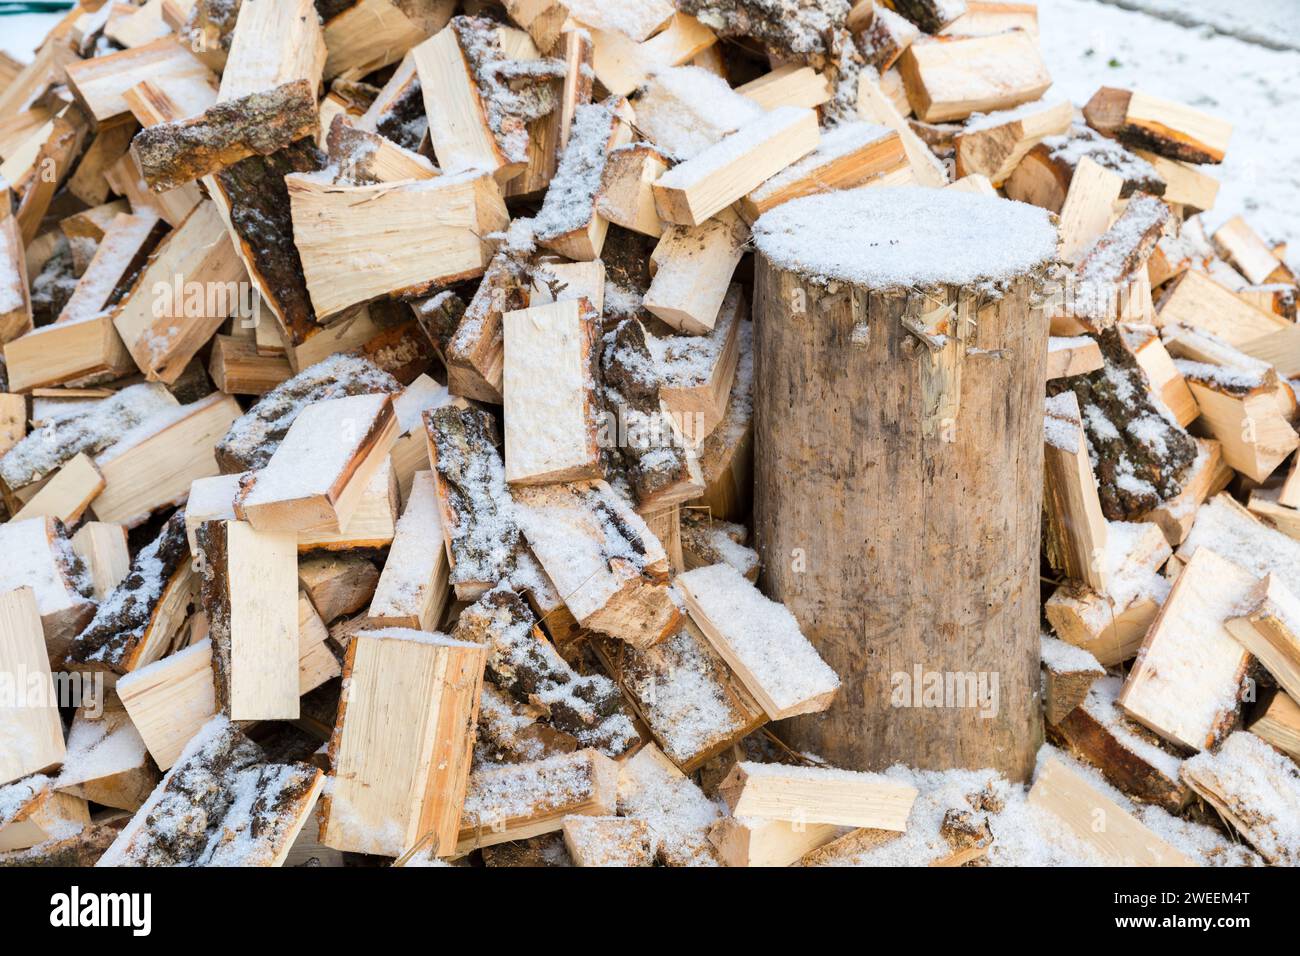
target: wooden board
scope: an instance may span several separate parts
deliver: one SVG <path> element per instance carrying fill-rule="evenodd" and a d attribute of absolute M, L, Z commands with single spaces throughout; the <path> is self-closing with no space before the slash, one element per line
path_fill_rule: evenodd
<path fill-rule="evenodd" d="M 0 593 L 0 661 L 15 681 L 15 692 L 18 688 L 39 687 L 45 700 L 29 704 L 21 697 L 0 706 L 0 785 L 49 769 L 64 759 L 65 749 L 63 730 L 51 677 L 41 620 L 34 593 L 30 587 L 20 587 Z"/>

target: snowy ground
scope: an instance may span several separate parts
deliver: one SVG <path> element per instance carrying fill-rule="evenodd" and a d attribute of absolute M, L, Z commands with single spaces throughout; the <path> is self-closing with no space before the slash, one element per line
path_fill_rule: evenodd
<path fill-rule="evenodd" d="M 1300 124 L 1295 120 L 1296 82 L 1300 72 L 1300 0 L 1241 0 L 1226 4 L 1221 0 L 1039 0 L 1041 37 L 1045 57 L 1056 82 L 1055 92 L 1082 106 L 1100 85 L 1132 86 L 1227 117 L 1236 125 L 1225 164 L 1207 170 L 1223 183 L 1217 206 L 1205 217 L 1211 228 L 1240 213 L 1264 236 L 1290 242 L 1292 264 L 1300 268 Z M 30 14 L 0 18 L 0 48 L 24 60 L 58 17 Z"/>

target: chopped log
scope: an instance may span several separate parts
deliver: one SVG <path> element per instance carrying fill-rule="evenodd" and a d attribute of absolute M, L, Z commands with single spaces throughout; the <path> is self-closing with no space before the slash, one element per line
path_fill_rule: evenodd
<path fill-rule="evenodd" d="M 237 521 L 208 521 L 197 527 L 198 562 L 202 569 L 201 595 L 212 642 L 212 665 L 218 710 L 234 721 L 299 718 L 299 625 L 296 539 L 291 532 L 257 529 Z"/>
<path fill-rule="evenodd" d="M 923 37 L 910 44 L 898 62 L 909 102 L 919 119 L 926 123 L 966 118 L 974 112 L 989 113 L 1039 99 L 1052 83 L 1040 54 L 1036 38 L 1018 31 L 980 37 Z"/>
<path fill-rule="evenodd" d="M 1068 337 L 1050 336 L 1048 342 L 1048 356 L 1047 379 L 1065 378 L 1101 369 L 1104 365 L 1100 349 L 1095 339 L 1086 336 Z M 1158 342 L 1158 335 L 1153 338 Z"/>
<path fill-rule="evenodd" d="M 827 824 L 899 831 L 904 831 L 918 791 L 912 785 L 898 783 L 881 775 L 822 768 L 742 761 L 736 764 L 719 786 L 718 793 L 727 803 L 734 818 L 784 821 L 797 824 Z"/>
<path fill-rule="evenodd" d="M 61 772 L 54 780 L 55 790 L 91 802 L 134 812 L 143 804 L 159 781 L 160 776 L 147 755 L 144 742 L 125 711 L 105 713 L 100 720 L 90 720 L 81 714 L 74 718 L 67 741 L 67 752 Z"/>
<path fill-rule="evenodd" d="M 500 405 L 504 360 L 504 338 L 501 319 L 504 312 L 527 307 L 526 272 L 517 260 L 503 250 L 492 257 L 478 288 L 447 347 L 448 387 L 452 394 Z"/>
<path fill-rule="evenodd" d="M 927 34 L 936 34 L 948 27 L 967 13 L 967 4 L 962 0 L 955 2 L 951 0 L 884 0 L 885 6 L 912 22 Z"/>
<path fill-rule="evenodd" d="M 1300 773 L 1292 762 L 1252 734 L 1239 732 L 1231 735 L 1217 752 L 1200 754 L 1187 761 L 1182 768 L 1183 779 L 1203 798 L 1272 865 L 1293 866 L 1300 862 L 1300 845 L 1296 838 L 1296 822 L 1300 817 Z"/>
<path fill-rule="evenodd" d="M 535 555 L 559 591 L 572 615 L 584 626 L 618 638 L 638 648 L 650 647 L 674 633 L 681 616 L 668 591 L 668 561 L 661 545 L 643 521 L 604 480 L 553 486 L 531 486 L 512 489 L 516 518 Z"/>
<path fill-rule="evenodd" d="M 1130 716 L 1177 745 L 1196 750 L 1210 749 L 1231 730 L 1238 712 L 1238 694 L 1251 657 L 1226 630 L 1225 622 L 1249 595 L 1256 578 L 1246 570 L 1203 547 L 1197 549 L 1179 577 L 1147 635 L 1118 701 L 1121 708 Z"/>
<path fill-rule="evenodd" d="M 1026 153 L 1046 137 L 1065 134 L 1070 128 L 1072 108 L 1068 100 L 1055 103 L 1031 103 L 1009 111 L 989 113 L 967 123 L 956 138 L 956 167 L 958 176 L 980 173 L 988 177 L 993 186 L 1000 187 L 1017 167 Z"/>
<path fill-rule="evenodd" d="M 473 746 L 472 728 L 478 711 L 486 649 L 441 635 L 400 628 L 357 631 L 347 649 L 338 720 L 329 746 L 333 782 L 321 809 L 321 842 L 337 849 L 397 856 L 426 844 L 437 857 L 454 854 L 460 834 Z M 394 680 L 409 684 L 419 692 L 401 698 L 389 692 Z M 390 730 L 382 745 L 376 745 L 375 727 Z"/>
<path fill-rule="evenodd" d="M 1125 342 L 1146 375 L 1151 393 L 1159 398 L 1181 427 L 1186 427 L 1199 416 L 1200 411 L 1186 381 L 1169 354 L 1156 329 L 1149 327 L 1142 328 L 1141 332 L 1133 332 L 1134 326 L 1125 327 Z"/>
<path fill-rule="evenodd" d="M 5 784 L 50 769 L 64 760 L 66 754 L 62 723 L 50 673 L 48 654 L 35 592 L 30 586 L 21 586 L 0 593 L 0 659 L 6 671 L 25 688 L 41 687 L 44 701 L 13 700 L 0 705 L 0 730 L 5 740 L 14 742 L 0 751 L 0 783 Z"/>
<path fill-rule="evenodd" d="M 808 66 L 795 63 L 786 63 L 757 78 L 735 88 L 735 92 L 747 98 L 764 110 L 771 110 L 784 106 L 814 108 L 825 104 L 833 98 L 830 86 L 825 76 Z"/>
<path fill-rule="evenodd" d="M 85 799 L 56 791 L 49 777 L 38 774 L 0 788 L 0 853 L 33 847 L 89 824 L 89 812 Z"/>
<path fill-rule="evenodd" d="M 900 110 L 883 91 L 881 86 L 868 76 L 862 75 L 858 80 L 857 114 L 867 121 L 884 125 L 894 130 L 899 136 L 917 184 L 934 188 L 942 187 L 949 182 L 946 168 L 912 129 Z"/>
<path fill-rule="evenodd" d="M 1063 392 L 1048 400 L 1045 424 L 1044 465 L 1045 478 L 1044 493 L 1044 545 L 1050 564 L 1073 579 L 1081 581 L 1098 591 L 1106 591 L 1108 583 L 1105 556 L 1109 528 L 1101 507 L 1077 398 L 1073 392 Z"/>
<path fill-rule="evenodd" d="M 126 527 L 117 524 L 91 521 L 83 524 L 72 537 L 71 544 L 74 551 L 83 561 L 91 578 L 94 596 L 97 601 L 103 601 L 130 571 L 130 556 L 127 545 Z"/>
<path fill-rule="evenodd" d="M 297 80 L 308 80 L 314 96 L 319 89 L 326 55 L 323 31 L 312 0 L 289 0 L 271 4 L 256 1 L 240 5 L 230 38 L 228 55 L 222 71 L 219 99 L 224 102 L 272 89 Z"/>
<path fill-rule="evenodd" d="M 188 742 L 217 712 L 210 640 L 204 639 L 162 659 L 136 669 L 118 680 L 116 690 L 132 721 L 158 767 L 165 771 L 176 763 Z"/>
<path fill-rule="evenodd" d="M 172 37 L 164 37 L 147 44 L 119 52 L 66 64 L 67 78 L 70 88 L 86 111 L 98 124 L 108 123 L 131 110 L 123 94 L 138 83 L 146 81 L 162 89 L 179 102 L 190 100 L 195 96 L 209 95 L 217 86 L 216 77 L 209 68 Z"/>
<path fill-rule="evenodd" d="M 0 210 L 0 343 L 7 343 L 32 331 L 31 302 L 23 237 L 18 219 L 8 212 L 9 193 L 5 189 L 3 197 L 5 205 Z"/>
<path fill-rule="evenodd" d="M 1277 257 L 1267 243 L 1254 232 L 1240 216 L 1235 216 L 1213 233 L 1212 240 L 1216 249 L 1253 284 L 1284 283 L 1295 285 L 1295 277 L 1285 263 Z"/>
<path fill-rule="evenodd" d="M 402 59 L 409 49 L 420 43 L 428 34 L 419 23 L 397 4 L 386 0 L 361 0 L 324 21 L 323 37 L 328 54 L 323 71 L 324 79 L 329 80 L 339 76 L 359 77 L 374 72 Z"/>
<path fill-rule="evenodd" d="M 718 805 L 709 798 L 653 744 L 647 744 L 622 765 L 618 780 L 618 810 L 620 816 L 645 821 L 655 837 L 657 860 L 667 866 L 720 866 L 720 860 L 709 838 L 709 828 L 722 816 Z"/>
<path fill-rule="evenodd" d="M 1083 108 L 1084 117 L 1090 127 L 1131 147 L 1148 150 L 1169 159 L 1197 164 L 1222 162 L 1232 130 L 1232 124 L 1181 104 L 1158 98 L 1142 92 L 1102 86 Z"/>
<path fill-rule="evenodd" d="M 612 94 L 618 96 L 630 94 L 644 83 L 656 71 L 685 64 L 717 42 L 717 36 L 711 29 L 693 16 L 678 11 L 666 28 L 644 42 L 637 43 L 620 31 L 589 28 L 593 44 L 592 68 L 597 79 Z"/>
<path fill-rule="evenodd" d="M 390 455 L 403 504 L 409 500 L 413 480 L 416 473 L 429 467 L 422 413 L 451 404 L 465 404 L 463 399 L 456 399 L 451 396 L 447 387 L 437 383 L 422 373 L 393 400 L 400 435 Z"/>
<path fill-rule="evenodd" d="M 56 518 L 70 525 L 75 525 L 92 501 L 105 487 L 104 479 L 90 458 L 83 452 L 64 464 L 48 482 L 12 516 L 11 520 L 17 521 L 40 517 Z"/>
<path fill-rule="evenodd" d="M 0 867 L 91 867 L 115 839 L 120 829 L 129 819 L 123 815 L 115 819 L 100 823 L 92 823 L 71 836 L 45 841 L 27 849 L 0 854 Z"/>
<path fill-rule="evenodd" d="M 582 867 L 633 867 L 652 866 L 654 859 L 654 850 L 648 825 L 641 821 L 611 816 L 606 817 L 575 815 L 564 818 L 562 827 L 565 845 L 575 865 Z"/>
<path fill-rule="evenodd" d="M 641 142 L 617 147 L 608 153 L 602 170 L 600 185 L 595 197 L 595 213 L 601 218 L 636 232 L 657 238 L 663 233 L 663 225 L 655 206 L 652 185 L 667 169 L 670 161 L 664 152 L 653 146 Z"/>
<path fill-rule="evenodd" d="M 95 605 L 89 598 L 91 591 L 90 581 L 71 547 L 61 523 L 51 518 L 38 518 L 20 522 L 10 521 L 0 525 L 0 552 L 11 557 L 0 566 L 0 593 L 24 587 L 32 587 L 45 639 L 46 648 L 51 660 L 56 660 L 95 614 Z M 15 622 L 16 633 L 24 633 Z"/>
<path fill-rule="evenodd" d="M 1214 207 L 1220 185 L 1218 180 L 1200 171 L 1197 167 L 1161 156 L 1144 149 L 1135 149 L 1135 154 L 1153 167 L 1166 184 L 1163 196 L 1166 202 L 1182 206 L 1187 214 L 1207 211 Z"/>
<path fill-rule="evenodd" d="M 255 344 L 246 339 L 217 334 L 213 337 L 208 372 L 217 388 L 228 394 L 263 395 L 293 376 L 289 361 L 283 355 L 273 356 L 259 353 Z"/>
<path fill-rule="evenodd" d="M 1105 670 L 1090 652 L 1045 634 L 1040 638 L 1040 653 L 1044 679 L 1045 721 L 1050 726 L 1055 726 L 1084 701 L 1096 680 L 1105 675 Z"/>
<path fill-rule="evenodd" d="M 909 45 L 920 36 L 921 31 L 914 23 L 885 6 L 875 7 L 872 2 L 858 3 L 851 11 L 846 24 L 853 33 L 857 48 L 871 66 L 882 74 L 891 68 Z M 854 12 L 860 9 L 865 11 L 855 21 Z"/>
<path fill-rule="evenodd" d="M 1265 710 L 1250 727 L 1250 731 L 1293 759 L 1300 760 L 1300 708 L 1285 692 L 1277 692 Z"/>
<path fill-rule="evenodd" d="M 1238 609 L 1239 613 L 1226 621 L 1226 629 L 1243 647 L 1258 659 L 1292 699 L 1300 695 L 1300 627 L 1300 602 L 1281 579 L 1270 573 L 1265 575 Z"/>
<path fill-rule="evenodd" d="M 703 336 L 715 327 L 733 274 L 749 239 L 749 230 L 733 210 L 724 210 L 716 216 L 696 226 L 669 226 L 664 232 L 650 257 L 655 269 L 655 276 L 642 301 L 642 307 L 682 332 Z"/>
<path fill-rule="evenodd" d="M 1124 181 L 1122 176 L 1085 156 L 1078 162 L 1060 213 L 1060 257 L 1070 263 L 1078 263 L 1083 254 L 1107 231 L 1113 218 L 1115 206 L 1120 197 Z"/>
<path fill-rule="evenodd" d="M 1029 803 L 1058 819 L 1073 836 L 1091 848 L 1111 866 L 1192 866 L 1192 861 L 1162 839 L 1109 797 L 1077 769 L 1054 757 L 1044 764 L 1029 794 Z"/>
<path fill-rule="evenodd" d="M 791 865 L 804 856 L 842 835 L 845 828 L 830 824 L 797 825 L 786 821 L 740 818 L 728 816 L 718 821 L 709 829 L 709 837 L 723 865 L 733 867 L 777 867 Z"/>
<path fill-rule="evenodd" d="M 434 632 L 442 619 L 448 598 L 448 563 L 435 483 L 430 471 L 416 472 L 405 509 L 397 525 L 393 542 L 382 573 L 374 587 L 366 618 L 382 626 L 394 626 Z"/>
<path fill-rule="evenodd" d="M 1159 326 L 1182 325 L 1210 333 L 1235 347 L 1287 328 L 1289 323 L 1277 316 L 1254 307 L 1237 296 L 1229 289 L 1202 272 L 1188 269 L 1168 285 L 1156 305 Z"/>
<path fill-rule="evenodd" d="M 336 117 L 328 130 L 328 151 L 331 163 L 339 169 L 335 181 L 356 184 L 368 184 L 413 179 L 424 180 L 434 178 L 441 174 L 426 157 L 407 149 L 378 134 L 352 126 L 341 117 Z"/>
<path fill-rule="evenodd" d="M 748 529 L 743 525 L 713 519 L 693 512 L 685 515 L 681 522 L 680 534 L 684 556 L 682 571 L 719 563 L 726 563 L 732 566 L 751 582 L 757 582 L 760 561 L 757 552 L 747 546 L 749 535 Z"/>
<path fill-rule="evenodd" d="M 332 623 L 339 618 L 356 612 L 370 603 L 380 576 L 373 563 L 366 556 L 342 553 L 319 556 L 300 560 L 298 566 L 298 579 L 315 609 L 325 623 Z"/>
<path fill-rule="evenodd" d="M 694 446 L 714 432 L 726 415 L 728 401 L 740 359 L 742 333 L 747 320 L 748 307 L 742 288 L 729 284 L 712 329 L 702 336 L 657 336 L 647 333 L 646 342 L 655 359 L 660 378 L 659 399 Z"/>
<path fill-rule="evenodd" d="M 731 565 L 719 564 L 678 575 L 677 585 L 694 622 L 772 720 L 828 710 L 840 686 L 840 680 L 803 635 L 796 620 L 785 607 L 766 598 Z"/>
<path fill-rule="evenodd" d="M 1233 472 L 1224 460 L 1221 446 L 1216 440 L 1196 439 L 1198 450 L 1197 456 L 1184 477 L 1182 490 L 1174 497 L 1165 501 L 1161 506 L 1147 515 L 1146 519 L 1160 526 L 1171 546 L 1177 547 L 1187 537 L 1200 505 L 1223 489 L 1232 480 Z"/>

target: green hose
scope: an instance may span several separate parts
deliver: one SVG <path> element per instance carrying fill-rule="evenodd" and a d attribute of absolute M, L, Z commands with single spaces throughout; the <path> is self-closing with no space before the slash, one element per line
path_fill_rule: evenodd
<path fill-rule="evenodd" d="M 8 2 L 8 0 L 0 0 L 0 16 L 16 14 L 37 13 L 57 13 L 64 12 L 72 8 L 75 4 L 61 0 L 25 0 L 25 2 Z"/>

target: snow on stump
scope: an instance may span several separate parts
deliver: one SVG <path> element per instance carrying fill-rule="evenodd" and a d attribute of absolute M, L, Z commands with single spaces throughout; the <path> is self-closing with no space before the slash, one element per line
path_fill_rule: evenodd
<path fill-rule="evenodd" d="M 756 310 L 755 483 L 755 540 L 763 558 L 765 594 L 785 604 L 844 686 L 827 712 L 796 717 L 782 731 L 791 744 L 847 769 L 882 770 L 897 762 L 923 769 L 994 767 L 1013 778 L 1028 779 L 1040 735 L 1038 619 L 1039 526 L 1043 484 L 1042 411 L 1048 328 L 1036 295 L 1055 258 L 1056 232 L 1043 209 L 975 194 L 914 188 L 863 189 L 806 197 L 783 205 L 756 221 Z"/>

